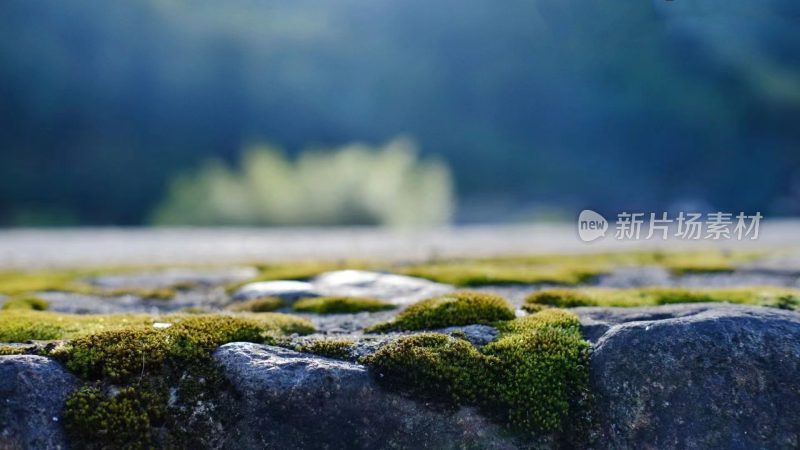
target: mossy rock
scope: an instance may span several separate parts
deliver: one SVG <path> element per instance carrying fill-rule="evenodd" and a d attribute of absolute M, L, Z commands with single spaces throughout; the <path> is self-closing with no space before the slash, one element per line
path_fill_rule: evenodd
<path fill-rule="evenodd" d="M 656 287 L 613 289 L 606 288 L 548 289 L 533 292 L 526 299 L 522 308 L 532 313 L 548 306 L 567 308 L 588 306 L 611 307 L 636 307 L 686 303 L 721 302 L 777 307 L 784 309 L 796 309 L 800 303 L 800 289 L 765 287 L 751 287 L 719 288 L 699 288 L 693 289 L 665 287 Z"/>
<path fill-rule="evenodd" d="M 370 312 L 389 310 L 396 308 L 396 306 L 378 299 L 358 297 L 336 296 L 330 296 L 326 297 L 319 297 L 307 298 L 299 300 L 292 305 L 292 310 L 300 312 L 307 312 L 321 314 L 338 314 L 347 313 Z"/>
<path fill-rule="evenodd" d="M 190 317 L 207 317 L 203 315 L 175 314 L 156 318 L 147 314 L 128 314 L 86 315 L 58 313 L 45 311 L 21 310 L 0 310 L 0 342 L 25 342 L 31 340 L 49 340 L 70 339 L 98 332 L 138 326 L 151 326 L 156 322 L 172 323 Z M 224 317 L 236 317 L 254 320 L 277 332 L 290 334 L 292 333 L 307 334 L 313 331 L 314 327 L 308 320 L 292 315 L 273 313 L 243 313 Z"/>
<path fill-rule="evenodd" d="M 285 334 L 296 333 L 304 334 L 313 331 L 311 324 L 303 319 L 282 314 L 265 313 L 232 316 L 226 315 L 164 316 L 158 326 L 139 324 L 95 332 L 80 336 L 49 354 L 64 362 L 66 367 L 89 383 L 70 396 L 66 404 L 65 425 L 75 448 L 198 448 L 215 447 L 213 428 L 236 414 L 234 410 L 224 409 L 224 399 L 231 395 L 228 384 L 211 360 L 211 353 L 222 344 L 235 341 L 271 343 Z"/>
<path fill-rule="evenodd" d="M 498 321 L 514 319 L 515 315 L 513 307 L 508 301 L 501 297 L 493 294 L 478 292 L 460 291 L 420 301 L 401 312 L 394 320 L 369 327 L 364 331 L 371 332 L 383 332 L 397 330 L 418 330 L 442 328 L 453 326 L 476 324 L 490 324 Z"/>
<path fill-rule="evenodd" d="M 477 405 L 490 415 L 497 418 L 514 430 L 525 433 L 544 433 L 563 429 L 565 418 L 577 414 L 588 392 L 588 365 L 590 344 L 581 337 L 579 320 L 574 314 L 559 310 L 548 310 L 534 315 L 498 324 L 500 337 L 479 350 L 465 340 L 437 333 L 428 333 L 401 337 L 361 360 L 376 372 L 379 381 L 389 386 L 426 399 L 443 400 L 454 405 Z"/>
<path fill-rule="evenodd" d="M 315 339 L 303 344 L 297 346 L 297 350 L 303 352 L 312 353 L 321 356 L 336 359 L 349 359 L 352 357 L 354 342 L 352 339 L 338 338 L 330 338 L 326 339 Z"/>
<path fill-rule="evenodd" d="M 300 319 L 278 314 L 259 319 L 217 315 L 178 317 L 167 328 L 159 329 L 149 326 L 135 326 L 99 332 L 76 338 L 56 354 L 69 369 L 86 379 L 107 379 L 120 382 L 131 376 L 140 375 L 148 370 L 161 367 L 167 360 L 178 363 L 192 362 L 206 357 L 217 347 L 225 343 L 235 341 L 258 342 L 272 342 L 274 337 L 285 332 L 309 332 L 314 330 Z"/>

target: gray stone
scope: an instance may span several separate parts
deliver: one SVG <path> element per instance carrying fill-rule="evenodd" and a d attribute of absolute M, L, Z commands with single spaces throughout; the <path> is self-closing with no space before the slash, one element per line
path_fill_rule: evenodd
<path fill-rule="evenodd" d="M 434 331 L 452 335 L 455 333 L 462 333 L 470 343 L 477 347 L 482 347 L 491 342 L 498 336 L 498 329 L 488 325 L 472 324 L 474 325 L 458 326 L 450 327 Z"/>
<path fill-rule="evenodd" d="M 425 279 L 394 274 L 357 270 L 342 270 L 320 274 L 311 281 L 316 291 L 323 295 L 371 297 L 385 300 L 397 305 L 407 305 L 429 297 L 443 294 L 454 290 L 452 286 L 433 282 Z"/>
<path fill-rule="evenodd" d="M 354 363 L 330 359 L 276 347 L 246 343 L 233 343 L 222 346 L 213 355 L 241 397 L 242 419 L 227 433 L 230 437 L 225 446 L 232 448 L 376 449 L 389 448 L 447 449 L 452 448 L 511 449 L 519 447 L 495 425 L 469 407 L 450 411 L 435 408 L 390 392 L 378 386 L 366 367 Z"/>
<path fill-rule="evenodd" d="M 204 288 L 199 290 L 179 291 L 172 299 L 160 299 L 142 298 L 135 295 L 103 296 L 66 292 L 39 292 L 35 295 L 49 302 L 48 309 L 52 311 L 73 314 L 99 314 L 132 313 L 138 312 L 154 314 L 176 312 L 188 307 L 212 309 L 222 309 L 227 302 L 228 298 L 223 288 Z"/>
<path fill-rule="evenodd" d="M 249 283 L 239 288 L 232 298 L 235 300 L 248 300 L 257 298 L 272 297 L 280 298 L 284 300 L 291 301 L 303 298 L 320 296 L 310 283 L 302 281 L 278 280 L 280 281 L 269 281 Z"/>
<path fill-rule="evenodd" d="M 40 356 L 28 355 L 15 355 L 11 356 L 0 356 L 0 449 L 59 449 L 67 447 L 66 438 L 62 428 L 64 403 L 67 395 L 79 385 L 78 380 L 54 361 Z"/>
<path fill-rule="evenodd" d="M 597 310 L 588 316 L 615 322 L 595 345 L 591 363 L 591 382 L 597 405 L 600 442 L 602 448 L 625 449 L 781 449 L 798 448 L 800 444 L 800 314 L 765 308 L 728 305 L 676 305 L 662 308 L 642 308 L 623 315 L 614 309 L 606 315 Z M 666 310 L 666 315 L 658 316 L 655 310 Z"/>

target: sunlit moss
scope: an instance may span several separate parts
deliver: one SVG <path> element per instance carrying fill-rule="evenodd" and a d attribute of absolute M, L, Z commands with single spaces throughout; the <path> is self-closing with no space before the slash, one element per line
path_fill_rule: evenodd
<path fill-rule="evenodd" d="M 0 356 L 13 355 L 18 355 L 27 353 L 28 349 L 22 346 L 0 345 Z"/>
<path fill-rule="evenodd" d="M 313 297 L 299 300 L 292 305 L 292 309 L 299 312 L 308 312 L 322 314 L 336 314 L 343 313 L 372 312 L 394 309 L 396 306 L 378 299 L 354 297 Z"/>
<path fill-rule="evenodd" d="M 526 299 L 523 309 L 530 311 L 539 311 L 542 306 L 571 307 L 587 306 L 620 307 L 653 306 L 678 303 L 720 302 L 779 307 L 786 309 L 796 309 L 800 300 L 800 290 L 787 288 L 765 287 L 703 288 L 690 289 L 686 288 L 652 287 L 639 288 L 616 289 L 608 288 L 546 289 L 531 293 Z"/>
<path fill-rule="evenodd" d="M 440 328 L 459 325 L 492 323 L 499 320 L 510 320 L 515 316 L 513 307 L 502 297 L 488 293 L 463 291 L 450 293 L 420 301 L 399 313 L 395 319 L 391 321 L 374 325 L 366 329 L 367 332 L 382 332 L 396 330 L 416 330 Z"/>
<path fill-rule="evenodd" d="M 337 359 L 347 359 L 351 357 L 354 343 L 353 339 L 337 338 L 328 338 L 326 339 L 315 339 L 297 347 L 297 350 L 304 352 L 312 353 L 320 356 Z"/>
<path fill-rule="evenodd" d="M 168 300 L 174 297 L 176 293 L 176 289 L 172 287 L 154 288 L 105 288 L 88 283 L 85 280 L 103 273 L 119 273 L 129 269 L 108 269 L 104 271 L 99 271 L 95 269 L 75 270 L 62 270 L 26 271 L 8 271 L 0 272 L 0 293 L 7 295 L 20 295 L 48 291 L 71 292 L 89 295 L 108 296 L 134 295 L 142 298 Z"/>
<path fill-rule="evenodd" d="M 24 342 L 30 340 L 44 340 L 69 339 L 97 332 L 139 325 L 151 326 L 156 322 L 170 323 L 174 321 L 197 316 L 176 314 L 159 317 L 143 314 L 78 315 L 24 310 L 6 310 L 0 312 L 0 342 Z M 269 313 L 240 314 L 236 316 L 267 323 L 274 326 L 279 331 L 290 333 L 297 332 L 301 334 L 313 330 L 313 326 L 307 320 L 297 317 L 283 314 Z"/>
<path fill-rule="evenodd" d="M 264 342 L 283 332 L 310 331 L 314 329 L 298 318 L 293 325 L 288 316 L 276 315 L 259 319 L 216 315 L 176 317 L 170 318 L 169 327 L 160 329 L 152 326 L 135 326 L 93 333 L 75 338 L 60 351 L 59 355 L 69 369 L 86 379 L 98 379 L 123 380 L 132 375 L 138 375 L 154 368 L 159 368 L 168 360 L 189 361 L 206 355 L 222 344 L 235 341 Z"/>
<path fill-rule="evenodd" d="M 588 390 L 588 371 L 589 345 L 581 336 L 577 317 L 567 312 L 546 311 L 536 315 L 499 323 L 500 336 L 479 351 L 466 340 L 442 334 L 430 333 L 401 337 L 361 360 L 375 371 L 380 382 L 415 395 L 459 404 L 480 406 L 491 415 L 500 418 L 512 428 L 524 432 L 549 431 L 559 429 L 563 421 L 579 403 Z"/>

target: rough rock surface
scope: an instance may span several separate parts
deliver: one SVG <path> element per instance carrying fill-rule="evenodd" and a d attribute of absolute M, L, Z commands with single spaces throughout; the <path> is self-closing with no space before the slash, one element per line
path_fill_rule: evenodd
<path fill-rule="evenodd" d="M 449 411 L 429 406 L 389 392 L 378 386 L 366 368 L 362 365 L 305 354 L 277 347 L 245 343 L 231 343 L 219 348 L 213 356 L 241 395 L 243 418 L 229 434 L 230 440 L 226 445 L 232 448 L 379 449 L 386 448 L 446 449 L 451 448 L 512 449 L 518 447 L 493 424 L 470 408 Z"/>
<path fill-rule="evenodd" d="M 40 356 L 26 355 L 0 356 L 0 449 L 57 449 L 66 448 L 66 439 L 61 426 L 64 402 L 68 394 L 78 386 L 78 381 L 56 362 Z"/>
<path fill-rule="evenodd" d="M 425 279 L 401 275 L 359 270 L 343 270 L 324 273 L 311 280 L 314 287 L 321 295 L 333 295 L 367 297 L 372 297 L 386 300 L 397 305 L 407 305 L 431 296 L 443 294 L 454 290 L 452 286 L 433 282 Z"/>
<path fill-rule="evenodd" d="M 475 324 L 471 325 L 450 327 L 433 331 L 439 332 L 452 335 L 455 333 L 463 334 L 466 339 L 476 347 L 482 347 L 494 340 L 498 335 L 498 329 L 488 325 Z"/>
<path fill-rule="evenodd" d="M 594 343 L 608 331 L 612 326 L 630 322 L 662 320 L 688 316 L 711 310 L 725 310 L 731 308 L 739 308 L 739 306 L 723 303 L 710 303 L 692 303 L 645 307 L 580 307 L 570 309 L 580 317 L 583 333 L 587 340 Z"/>
<path fill-rule="evenodd" d="M 603 448 L 628 449 L 767 449 L 799 448 L 800 441 L 800 314 L 765 308 L 728 305 L 675 305 L 670 307 L 632 309 L 625 312 L 614 309 L 581 308 L 584 319 L 603 320 L 610 328 L 597 342 L 591 362 L 591 384 L 597 403 L 600 443 Z"/>
<path fill-rule="evenodd" d="M 204 288 L 187 291 L 179 291 L 172 299 L 154 299 L 142 298 L 135 295 L 103 296 L 66 292 L 40 292 L 35 295 L 49 302 L 48 310 L 62 313 L 81 314 L 97 314 L 130 313 L 141 312 L 154 314 L 176 312 L 186 308 L 206 308 L 211 310 L 223 308 L 228 300 L 223 288 Z"/>

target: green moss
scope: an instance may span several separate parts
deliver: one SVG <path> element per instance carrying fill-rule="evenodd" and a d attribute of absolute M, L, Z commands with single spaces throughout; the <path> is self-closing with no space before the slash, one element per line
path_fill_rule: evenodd
<path fill-rule="evenodd" d="M 800 290 L 787 288 L 763 287 L 713 288 L 700 288 L 694 289 L 678 288 L 649 287 L 645 288 L 612 289 L 604 288 L 556 289 L 547 289 L 534 292 L 527 297 L 523 309 L 533 312 L 540 310 L 542 306 L 571 307 L 587 306 L 622 307 L 653 306 L 678 303 L 724 302 L 795 309 L 800 298 Z"/>
<path fill-rule="evenodd" d="M 212 446 L 214 424 L 229 418 L 235 411 L 224 411 L 218 399 L 226 397 L 227 383 L 211 360 L 211 354 L 218 346 L 232 341 L 271 342 L 284 334 L 297 333 L 303 334 L 314 330 L 311 324 L 303 319 L 281 314 L 264 313 L 260 314 L 224 315 L 166 316 L 158 319 L 163 326 L 137 324 L 82 335 L 49 354 L 63 362 L 68 369 L 90 383 L 70 396 L 66 404 L 65 423 L 73 447 L 94 449 L 107 448 L 206 448 Z"/>
<path fill-rule="evenodd" d="M 373 354 L 363 358 L 362 362 L 372 367 L 381 379 L 388 380 L 391 387 L 398 387 L 414 395 L 436 400 L 453 402 L 457 404 L 471 404 L 487 399 L 487 388 L 493 381 L 487 358 L 472 346 L 468 341 L 437 333 L 424 333 L 416 335 L 402 337 L 386 345 Z"/>
<path fill-rule="evenodd" d="M 396 330 L 417 330 L 439 328 L 461 325 L 492 323 L 501 320 L 509 320 L 515 317 L 514 309 L 506 300 L 499 296 L 487 293 L 465 291 L 461 291 L 427 299 L 417 303 L 400 312 L 396 318 L 389 322 L 377 324 L 366 329 L 367 332 L 382 332 Z"/>
<path fill-rule="evenodd" d="M 393 309 L 397 306 L 380 300 L 371 298 L 347 297 L 322 297 L 308 298 L 299 300 L 292 305 L 292 309 L 299 312 L 308 312 L 322 314 L 336 314 L 343 313 L 372 312 Z"/>
<path fill-rule="evenodd" d="M 0 310 L 0 341 L 9 342 L 24 342 L 30 340 L 44 340 L 67 339 L 83 334 L 126 326 L 142 324 L 152 324 L 154 320 L 150 315 L 130 315 L 126 314 L 110 315 L 85 315 L 63 314 L 51 312 L 27 310 Z"/>
<path fill-rule="evenodd" d="M 102 271 L 85 269 L 87 270 L 18 271 L 10 271 L 0 272 L 0 293 L 7 295 L 22 295 L 48 291 L 71 292 L 89 295 L 108 296 L 134 295 L 143 298 L 165 300 L 172 299 L 176 293 L 176 289 L 169 287 L 152 289 L 148 288 L 116 288 L 110 289 L 97 286 L 88 283 L 83 280 L 105 273 L 120 273 L 134 269 L 109 269 Z"/>
<path fill-rule="evenodd" d="M 152 390 L 130 387 L 122 388 L 112 396 L 107 396 L 99 389 L 92 387 L 83 387 L 70 395 L 66 401 L 65 414 L 65 429 L 74 442 L 80 443 L 80 448 L 114 448 L 147 449 L 152 445 L 152 435 L 151 424 L 163 422 L 166 411 L 166 400 Z"/>
<path fill-rule="evenodd" d="M 336 359 L 349 359 L 352 355 L 352 350 L 354 343 L 351 339 L 331 338 L 329 339 L 316 339 L 308 343 L 298 346 L 296 350 Z"/>
<path fill-rule="evenodd" d="M 580 406 L 580 401 L 587 393 L 589 344 L 581 338 L 578 317 L 568 312 L 549 310 L 535 315 L 499 323 L 500 336 L 480 351 L 467 341 L 441 334 L 431 333 L 401 337 L 361 360 L 375 371 L 381 383 L 426 398 L 442 400 L 458 405 L 477 405 L 518 431 L 529 432 L 550 431 L 562 428 L 564 419 Z"/>
<path fill-rule="evenodd" d="M 30 349 L 22 346 L 0 345 L 0 356 L 11 355 L 15 355 L 26 354 Z"/>
<path fill-rule="evenodd" d="M 247 312 L 272 312 L 285 306 L 285 302 L 279 298 L 273 297 L 268 297 L 264 298 L 260 298 L 234 303 L 228 306 L 227 309 L 232 311 Z"/>
<path fill-rule="evenodd" d="M 756 259 L 764 254 L 751 252 L 724 252 L 717 249 L 697 252 L 632 252 L 538 255 L 469 259 L 445 260 L 407 266 L 398 269 L 401 273 L 459 286 L 471 286 L 497 284 L 522 284 L 545 283 L 572 285 L 585 282 L 594 277 L 622 267 L 653 265 L 663 266 L 675 274 L 681 274 L 691 272 L 709 272 L 732 271 L 738 264 Z"/>
<path fill-rule="evenodd" d="M 24 342 L 30 340 L 46 340 L 69 339 L 97 332 L 122 328 L 139 325 L 150 326 L 156 322 L 169 322 L 190 316 L 180 314 L 164 316 L 160 318 L 145 314 L 78 315 L 26 310 L 0 310 L 0 342 Z M 249 318 L 271 324 L 277 330 L 282 332 L 303 334 L 313 331 L 313 325 L 305 319 L 290 315 L 269 313 L 249 314 L 243 313 L 235 317 Z"/>
<path fill-rule="evenodd" d="M 47 310 L 49 306 L 49 302 L 41 298 L 30 296 L 22 296 L 20 297 L 14 297 L 7 299 L 3 304 L 1 309 L 5 310 L 17 309 L 42 311 Z"/>
<path fill-rule="evenodd" d="M 56 354 L 69 369 L 86 379 L 105 379 L 122 382 L 132 376 L 140 376 L 147 372 L 159 369 L 168 361 L 179 364 L 190 363 L 205 357 L 217 347 L 228 342 L 238 341 L 255 342 L 270 342 L 275 336 L 289 332 L 310 332 L 314 328 L 301 319 L 276 314 L 260 319 L 214 315 L 164 318 L 172 324 L 167 328 L 155 328 L 151 326 L 133 326 L 94 333 L 76 338 Z"/>

